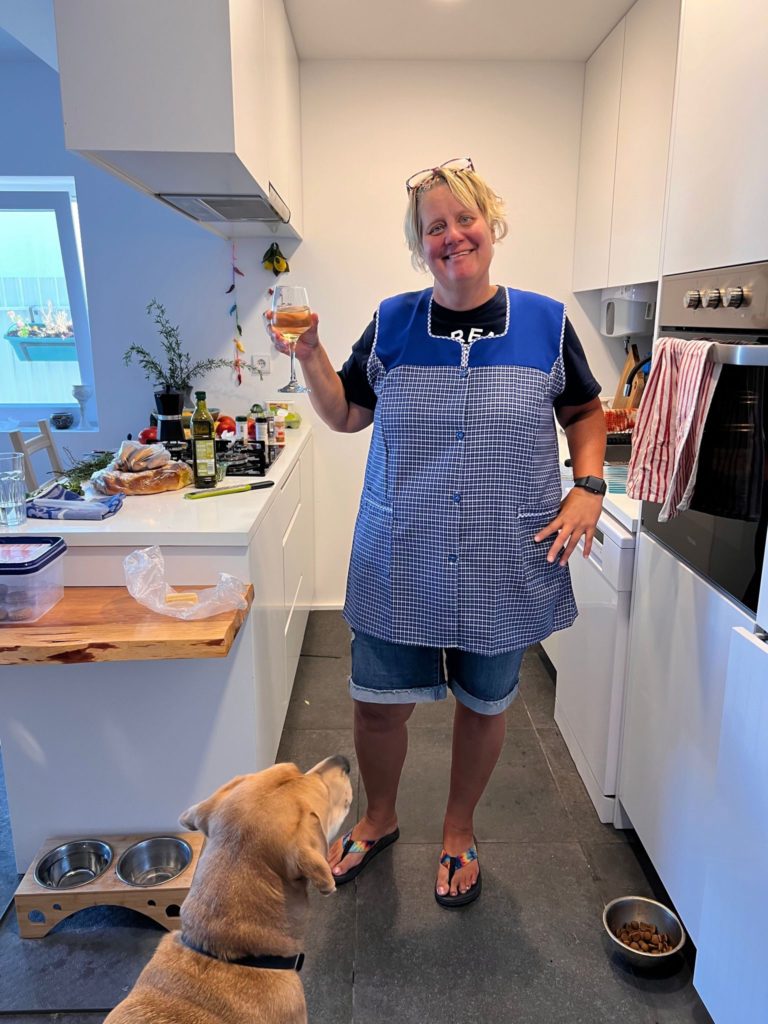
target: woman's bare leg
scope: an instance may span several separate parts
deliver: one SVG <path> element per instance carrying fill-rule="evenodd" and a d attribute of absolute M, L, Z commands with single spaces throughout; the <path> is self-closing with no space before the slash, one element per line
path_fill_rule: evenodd
<path fill-rule="evenodd" d="M 457 856 L 473 844 L 474 829 L 473 818 L 475 809 L 487 785 L 503 746 L 506 727 L 506 712 L 488 716 L 473 711 L 457 701 L 454 716 L 451 776 L 449 797 L 444 821 L 443 846 L 450 855 Z M 437 892 L 442 895 L 466 892 L 476 880 L 479 872 L 478 862 L 474 861 L 454 873 L 449 890 L 448 883 L 449 869 L 442 865 L 438 867 Z"/>
<path fill-rule="evenodd" d="M 415 704 L 378 704 L 354 701 L 354 735 L 358 762 L 367 798 L 367 808 L 364 815 L 352 830 L 352 838 L 375 840 L 392 832 L 397 826 L 396 801 L 399 783 L 408 745 L 407 722 L 414 709 Z M 329 851 L 329 862 L 334 874 L 343 874 L 359 863 L 363 855 L 351 853 L 341 860 L 342 841 L 338 838 Z"/>

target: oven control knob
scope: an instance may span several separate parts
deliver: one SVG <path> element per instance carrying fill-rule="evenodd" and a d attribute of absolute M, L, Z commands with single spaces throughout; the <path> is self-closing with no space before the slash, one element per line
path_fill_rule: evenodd
<path fill-rule="evenodd" d="M 694 289 L 686 292 L 686 293 L 683 299 L 683 304 L 686 309 L 695 309 L 699 307 L 701 303 L 701 294 L 699 290 Z"/>
<path fill-rule="evenodd" d="M 717 288 L 705 290 L 703 295 L 702 304 L 704 308 L 713 309 L 717 308 L 721 303 L 721 291 Z"/>
<path fill-rule="evenodd" d="M 724 303 L 724 307 L 736 308 L 747 304 L 744 289 L 741 287 L 730 287 L 725 290 Z"/>

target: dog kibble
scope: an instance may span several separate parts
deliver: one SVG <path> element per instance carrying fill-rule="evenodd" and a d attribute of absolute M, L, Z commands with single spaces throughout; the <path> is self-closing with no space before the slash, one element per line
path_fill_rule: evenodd
<path fill-rule="evenodd" d="M 656 955 L 670 952 L 673 946 L 667 933 L 659 933 L 656 926 L 644 922 L 632 921 L 616 928 L 615 935 L 622 943 L 632 949 Z"/>

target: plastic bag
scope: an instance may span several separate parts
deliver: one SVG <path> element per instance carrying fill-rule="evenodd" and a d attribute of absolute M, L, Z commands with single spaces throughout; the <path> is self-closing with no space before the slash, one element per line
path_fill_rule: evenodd
<path fill-rule="evenodd" d="M 166 582 L 164 559 L 159 547 L 155 546 L 137 550 L 126 556 L 123 563 L 127 588 L 132 597 L 141 604 L 156 612 L 183 620 L 193 620 L 207 618 L 228 610 L 247 608 L 246 596 L 248 585 L 227 573 L 220 573 L 218 583 L 213 587 L 197 592 L 186 590 L 177 591 Z"/>

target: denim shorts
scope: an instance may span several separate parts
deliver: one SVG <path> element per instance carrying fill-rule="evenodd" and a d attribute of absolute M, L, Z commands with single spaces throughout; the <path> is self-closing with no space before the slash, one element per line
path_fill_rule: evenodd
<path fill-rule="evenodd" d="M 475 712 L 486 715 L 495 715 L 505 710 L 518 695 L 519 674 L 525 648 L 493 656 L 475 654 L 453 648 L 437 648 L 392 643 L 363 633 L 353 632 L 351 648 L 351 674 L 349 682 L 349 693 L 357 701 L 380 704 L 426 702 L 445 699 L 449 687 L 456 700 Z"/>

